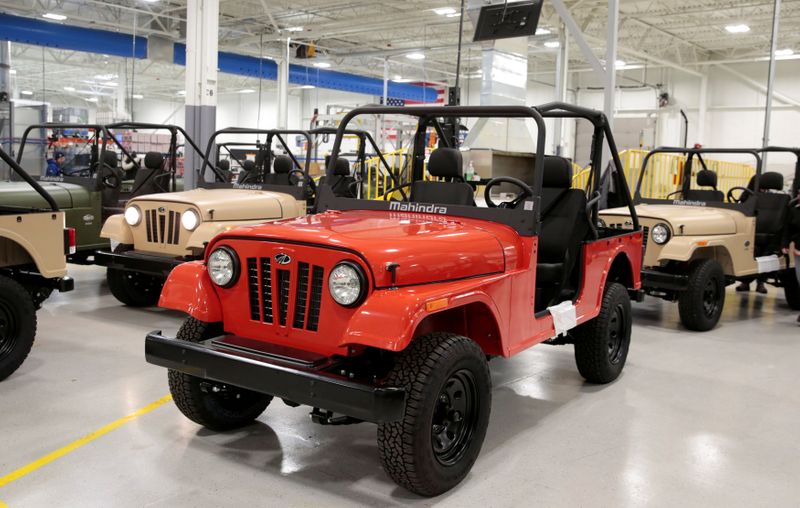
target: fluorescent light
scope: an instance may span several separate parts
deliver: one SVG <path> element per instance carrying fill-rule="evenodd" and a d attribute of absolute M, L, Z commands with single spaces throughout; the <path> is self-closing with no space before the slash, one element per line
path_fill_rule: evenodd
<path fill-rule="evenodd" d="M 625 61 L 621 60 L 616 60 L 615 63 L 615 67 L 618 68 L 624 67 L 628 64 Z"/>
<path fill-rule="evenodd" d="M 294 26 L 290 27 L 284 28 L 284 31 L 293 32 L 300 32 L 304 30 L 305 29 L 301 26 Z"/>
<path fill-rule="evenodd" d="M 58 21 L 63 21 L 67 19 L 67 16 L 60 14 L 50 13 L 46 13 L 41 16 L 45 18 Z"/>
<path fill-rule="evenodd" d="M 185 90 L 181 90 L 177 92 L 177 95 L 180 96 L 184 96 L 186 95 L 186 91 Z"/>
<path fill-rule="evenodd" d="M 457 12 L 456 13 L 448 14 L 446 16 L 447 18 L 451 18 L 460 17 L 461 14 Z"/>
<path fill-rule="evenodd" d="M 794 54 L 793 50 L 789 48 L 785 48 L 787 49 L 783 49 L 777 50 L 775 52 L 775 56 L 778 57 L 786 56 L 790 56 Z"/>
<path fill-rule="evenodd" d="M 407 78 L 402 78 L 401 76 L 397 75 L 392 79 L 393 82 L 402 83 L 407 83 L 413 81 L 413 79 Z"/>
<path fill-rule="evenodd" d="M 140 94 L 133 94 L 132 97 L 134 99 L 140 100 L 144 98 L 144 96 Z"/>
<path fill-rule="evenodd" d="M 548 35 L 552 33 L 549 29 L 540 27 L 536 29 L 535 35 Z"/>
<path fill-rule="evenodd" d="M 88 102 L 92 102 L 94 103 L 98 102 L 98 98 L 96 97 L 91 97 L 89 98 L 83 99 Z"/>
<path fill-rule="evenodd" d="M 94 79 L 102 81 L 108 81 L 113 80 L 118 78 L 118 74 L 99 74 L 94 76 Z"/>
<path fill-rule="evenodd" d="M 10 72 L 10 74 L 15 75 L 17 74 L 17 70 L 16 69 L 12 69 L 8 72 Z"/>
<path fill-rule="evenodd" d="M 75 92 L 76 89 L 73 87 L 69 86 L 65 86 L 64 88 L 63 86 L 63 90 L 69 92 Z"/>
<path fill-rule="evenodd" d="M 240 90 L 236 93 L 244 94 L 248 94 L 255 93 L 256 90 L 252 89 L 244 89 Z"/>
<path fill-rule="evenodd" d="M 441 8 L 436 8 L 432 9 L 432 11 L 439 15 L 447 15 L 456 14 L 457 12 L 455 8 L 451 7 L 439 7 Z"/>
<path fill-rule="evenodd" d="M 734 25 L 729 25 L 724 28 L 730 33 L 745 33 L 750 31 L 750 27 L 748 25 L 744 24 L 738 24 Z"/>
<path fill-rule="evenodd" d="M 304 89 L 312 89 L 317 88 L 313 85 L 303 85 L 299 88 Z"/>
<path fill-rule="evenodd" d="M 558 48 L 560 45 L 559 41 L 555 40 L 551 40 L 553 41 L 548 41 L 544 42 L 544 46 L 548 48 Z"/>
<path fill-rule="evenodd" d="M 421 60 L 425 59 L 425 55 L 423 53 L 417 52 L 413 52 L 405 55 L 407 59 L 416 60 Z"/>
<path fill-rule="evenodd" d="M 29 96 L 33 95 L 33 91 L 23 90 L 19 92 L 21 93 L 19 94 Z"/>
<path fill-rule="evenodd" d="M 320 61 L 321 62 L 315 62 L 312 64 L 314 67 L 321 68 L 330 68 L 331 66 L 332 65 L 328 62 L 324 62 Z"/>

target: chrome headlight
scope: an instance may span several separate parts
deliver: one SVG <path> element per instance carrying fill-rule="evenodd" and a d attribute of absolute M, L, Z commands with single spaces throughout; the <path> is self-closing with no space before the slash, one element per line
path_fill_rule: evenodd
<path fill-rule="evenodd" d="M 228 247 L 222 246 L 217 248 L 209 255 L 207 263 L 207 270 L 212 281 L 216 284 L 222 287 L 229 287 L 235 283 L 239 273 L 239 263 L 238 258 L 233 250 Z"/>
<path fill-rule="evenodd" d="M 132 205 L 125 210 L 124 214 L 124 218 L 126 222 L 129 226 L 134 226 L 138 225 L 141 221 L 142 216 L 141 211 L 138 206 Z"/>
<path fill-rule="evenodd" d="M 195 211 L 190 209 L 185 211 L 181 216 L 181 223 L 184 228 L 189 231 L 192 231 L 197 228 L 200 223 L 200 217 Z"/>
<path fill-rule="evenodd" d="M 361 302 L 366 292 L 366 278 L 360 267 L 354 263 L 345 261 L 340 263 L 334 267 L 329 276 L 328 285 L 329 290 L 332 297 L 336 302 L 343 306 L 348 307 L 356 305 Z"/>
<path fill-rule="evenodd" d="M 651 230 L 651 236 L 653 240 L 656 244 L 661 245 L 665 244 L 670 238 L 670 229 L 666 224 L 660 223 L 654 226 Z"/>

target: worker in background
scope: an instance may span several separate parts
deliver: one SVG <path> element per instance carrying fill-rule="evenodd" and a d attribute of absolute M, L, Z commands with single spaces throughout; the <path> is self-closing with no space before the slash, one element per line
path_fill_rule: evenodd
<path fill-rule="evenodd" d="M 63 173 L 63 169 L 65 162 L 65 156 L 64 152 L 60 151 L 55 151 L 52 158 L 47 160 L 46 176 L 61 176 Z"/>

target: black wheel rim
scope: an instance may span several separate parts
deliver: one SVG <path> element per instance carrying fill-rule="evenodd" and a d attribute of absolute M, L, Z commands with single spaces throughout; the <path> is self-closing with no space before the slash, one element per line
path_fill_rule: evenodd
<path fill-rule="evenodd" d="M 611 364 L 617 364 L 621 359 L 624 352 L 625 336 L 627 332 L 626 314 L 622 305 L 617 305 L 612 312 L 609 322 L 608 328 L 607 341 L 608 357 Z"/>
<path fill-rule="evenodd" d="M 15 348 L 18 340 L 19 332 L 19 324 L 15 313 L 7 301 L 0 300 L 0 359 L 4 358 L 12 352 Z"/>
<path fill-rule="evenodd" d="M 155 277 L 144 274 L 132 272 L 126 272 L 125 276 L 128 280 L 129 287 L 141 294 L 145 295 L 149 295 L 156 292 L 160 294 L 161 286 L 159 279 Z"/>
<path fill-rule="evenodd" d="M 712 278 L 708 280 L 703 291 L 703 311 L 706 317 L 711 318 L 715 316 L 719 310 L 720 306 L 720 293 L 716 278 Z"/>
<path fill-rule="evenodd" d="M 478 400 L 475 379 L 472 373 L 465 368 L 452 374 L 446 381 L 437 398 L 434 410 L 431 429 L 432 447 L 437 461 L 443 465 L 448 466 L 456 464 L 461 458 L 469 447 L 477 424 Z"/>

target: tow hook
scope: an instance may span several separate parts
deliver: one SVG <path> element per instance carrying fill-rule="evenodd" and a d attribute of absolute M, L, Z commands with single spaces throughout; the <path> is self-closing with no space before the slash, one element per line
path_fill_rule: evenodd
<path fill-rule="evenodd" d="M 313 422 L 322 425 L 344 425 L 360 423 L 363 421 L 346 415 L 335 416 L 332 411 L 324 410 L 315 407 L 310 414 L 311 418 Z"/>

